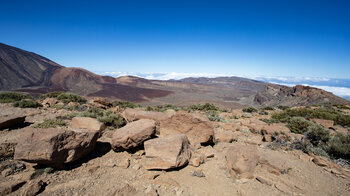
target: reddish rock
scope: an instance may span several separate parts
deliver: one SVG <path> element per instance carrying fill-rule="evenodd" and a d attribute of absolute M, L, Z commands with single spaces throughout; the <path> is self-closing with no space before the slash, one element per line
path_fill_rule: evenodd
<path fill-rule="evenodd" d="M 83 129 L 87 129 L 95 131 L 101 131 L 105 129 L 106 128 L 104 124 L 103 123 L 98 121 L 97 119 L 88 117 L 74 117 L 70 125 L 72 128 Z"/>
<path fill-rule="evenodd" d="M 191 157 L 191 153 L 190 146 L 187 136 L 183 134 L 178 134 L 176 135 L 169 135 L 162 138 L 158 138 L 146 141 L 144 144 L 146 155 L 146 161 L 144 165 L 145 169 L 165 169 L 163 170 L 180 167 L 188 164 Z"/>
<path fill-rule="evenodd" d="M 161 137 L 174 134 L 186 134 L 190 142 L 194 146 L 201 144 L 207 144 L 213 142 L 214 134 L 214 129 L 210 121 L 205 121 L 202 119 L 192 115 L 186 112 L 177 112 L 175 115 L 168 119 L 164 120 L 160 122 L 160 133 Z"/>
<path fill-rule="evenodd" d="M 37 163 L 46 165 L 51 166 L 57 168 L 62 168 L 65 163 L 69 163 L 75 161 L 91 152 L 94 148 L 98 137 L 98 131 L 91 131 L 83 129 L 77 130 L 69 130 L 62 128 L 50 128 L 46 129 L 34 128 L 25 128 L 22 134 L 15 149 L 14 159 L 17 159 L 33 163 Z"/>
<path fill-rule="evenodd" d="M 123 113 L 122 113 L 124 118 L 128 121 L 133 121 L 141 119 L 151 119 L 157 121 L 164 120 L 170 117 L 172 115 L 165 113 L 161 112 L 149 111 L 145 111 L 141 109 L 135 109 L 127 108 L 129 109 L 125 109 Z"/>
<path fill-rule="evenodd" d="M 146 119 L 143 119 L 129 123 L 125 126 L 121 128 L 114 131 L 111 144 L 113 149 L 116 151 L 121 151 L 131 149 L 141 145 L 145 140 L 149 139 L 155 134 L 156 124 L 154 120 Z"/>

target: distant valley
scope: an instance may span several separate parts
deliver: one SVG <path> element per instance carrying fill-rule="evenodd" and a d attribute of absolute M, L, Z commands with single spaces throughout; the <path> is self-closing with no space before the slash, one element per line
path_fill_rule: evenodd
<path fill-rule="evenodd" d="M 102 76 L 91 72 L 81 68 L 64 67 L 46 58 L 31 52 L 3 44 L 0 44 L 0 90 L 4 91 L 8 91 L 12 90 L 26 92 L 36 95 L 54 91 L 67 91 L 72 92 L 86 96 L 94 97 L 96 96 L 130 101 L 145 105 L 156 105 L 168 103 L 180 106 L 185 106 L 193 104 L 209 102 L 214 103 L 223 107 L 240 108 L 247 106 L 275 106 L 279 105 L 294 106 L 303 105 L 320 104 L 329 102 L 335 104 L 349 104 L 349 101 L 324 90 L 300 85 L 291 87 L 250 79 L 238 77 L 227 77 L 207 78 L 203 77 L 195 78 L 191 77 L 178 80 L 150 80 L 133 76 L 123 76 L 115 78 L 110 76 Z"/>

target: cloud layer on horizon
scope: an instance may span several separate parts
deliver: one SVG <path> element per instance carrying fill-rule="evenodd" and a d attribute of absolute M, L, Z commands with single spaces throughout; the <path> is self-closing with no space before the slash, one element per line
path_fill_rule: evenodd
<path fill-rule="evenodd" d="M 336 95 L 350 100 L 350 79 L 339 79 L 319 77 L 295 77 L 273 76 L 238 76 L 241 77 L 272 83 L 288 86 L 294 86 L 300 84 L 307 86 L 315 87 L 321 89 L 331 92 Z M 166 73 L 145 73 L 123 72 L 104 72 L 99 74 L 103 75 L 107 75 L 115 77 L 125 76 L 127 75 L 140 77 L 152 80 L 170 80 L 172 79 L 177 80 L 190 77 L 206 77 L 210 78 L 221 77 L 231 77 L 224 74 L 202 73 L 178 73 L 174 72 Z"/>

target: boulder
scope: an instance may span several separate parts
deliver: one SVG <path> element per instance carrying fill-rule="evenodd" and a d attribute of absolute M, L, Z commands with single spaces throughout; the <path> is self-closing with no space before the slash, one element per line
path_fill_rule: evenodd
<path fill-rule="evenodd" d="M 311 121 L 320 125 L 324 127 L 325 128 L 329 128 L 334 126 L 334 122 L 333 120 L 319 119 L 310 119 Z"/>
<path fill-rule="evenodd" d="M 88 117 L 74 117 L 71 122 L 70 126 L 73 128 L 82 129 L 88 129 L 94 131 L 101 131 L 105 129 L 106 128 L 104 124 L 103 123 L 98 121 L 97 119 Z"/>
<path fill-rule="evenodd" d="M 1 130 L 5 129 L 22 125 L 25 121 L 26 116 L 23 116 L 15 115 L 13 116 L 0 116 L 0 130 Z"/>
<path fill-rule="evenodd" d="M 190 142 L 193 146 L 197 146 L 201 144 L 209 144 L 213 142 L 214 134 L 214 129 L 210 121 L 205 121 L 202 119 L 186 112 L 178 112 L 173 116 L 160 122 L 160 126 L 159 128 L 161 137 L 174 134 L 186 134 Z"/>
<path fill-rule="evenodd" d="M 25 128 L 22 134 L 15 149 L 14 159 L 17 159 L 29 162 L 47 165 L 56 168 L 62 168 L 65 163 L 69 163 L 75 161 L 91 152 L 94 148 L 98 137 L 99 131 L 90 131 L 85 129 L 81 129 L 73 130 L 62 128 L 50 128 L 46 129 L 34 128 Z"/>
<path fill-rule="evenodd" d="M 191 157 L 191 153 L 190 146 L 187 136 L 184 134 L 177 134 L 175 135 L 169 135 L 162 138 L 158 138 L 149 140 L 144 143 L 145 150 L 146 156 L 146 161 L 144 165 L 145 169 L 161 169 L 165 170 L 168 169 L 181 167 L 189 163 Z"/>
<path fill-rule="evenodd" d="M 141 119 L 151 119 L 157 121 L 164 120 L 170 117 L 172 115 L 170 114 L 161 112 L 149 111 L 145 111 L 141 109 L 137 108 L 136 109 L 128 108 L 124 110 L 124 111 L 122 114 L 125 119 L 130 122 L 131 121 L 133 121 Z"/>
<path fill-rule="evenodd" d="M 154 120 L 146 119 L 143 119 L 129 123 L 125 126 L 121 128 L 114 131 L 111 144 L 113 149 L 116 151 L 120 151 L 127 150 L 140 146 L 146 140 L 151 138 L 155 133 L 156 126 L 156 122 Z"/>
<path fill-rule="evenodd" d="M 233 142 L 236 138 L 235 134 L 233 133 L 235 132 L 229 131 L 225 131 L 220 129 L 216 129 L 218 130 L 215 130 L 215 135 L 214 133 L 215 139 L 215 141 L 218 142 L 225 142 L 229 143 Z"/>
<path fill-rule="evenodd" d="M 258 163 L 259 156 L 258 155 L 257 147 L 253 145 L 236 144 L 232 144 L 232 146 L 226 150 L 225 158 L 227 162 L 227 167 L 230 173 L 233 178 L 253 178 L 255 169 Z"/>

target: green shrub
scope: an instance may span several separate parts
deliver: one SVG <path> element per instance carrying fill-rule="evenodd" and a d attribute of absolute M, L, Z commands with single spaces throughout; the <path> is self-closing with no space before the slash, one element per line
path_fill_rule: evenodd
<path fill-rule="evenodd" d="M 302 117 L 292 117 L 289 121 L 287 125 L 291 132 L 301 134 L 307 131 L 309 126 L 313 125 L 313 123 L 309 121 Z"/>
<path fill-rule="evenodd" d="M 250 107 L 242 109 L 243 112 L 252 113 L 257 112 L 259 111 L 255 108 L 253 107 Z"/>
<path fill-rule="evenodd" d="M 127 108 L 136 108 L 140 107 L 139 105 L 131 102 L 125 101 L 114 101 L 113 103 L 112 101 L 112 105 L 115 106 L 113 107 L 118 106 L 124 109 Z"/>
<path fill-rule="evenodd" d="M 313 153 L 314 154 L 319 156 L 323 156 L 328 158 L 329 156 L 327 152 L 322 148 L 318 147 L 310 147 L 312 148 L 308 148 L 308 151 Z"/>
<path fill-rule="evenodd" d="M 49 92 L 51 93 L 47 93 L 45 94 L 40 96 L 40 99 L 51 98 L 56 98 L 60 95 L 66 92 Z"/>
<path fill-rule="evenodd" d="M 291 108 L 288 106 L 283 106 L 281 105 L 276 107 L 281 110 L 285 110 Z"/>
<path fill-rule="evenodd" d="M 211 121 L 222 122 L 226 122 L 228 121 L 223 118 L 224 117 L 219 116 L 217 112 L 213 111 L 208 111 L 206 114 L 207 118 Z"/>
<path fill-rule="evenodd" d="M 223 111 L 220 108 L 213 104 L 209 103 L 205 103 L 205 104 L 192 105 L 188 107 L 187 106 L 187 111 Z"/>
<path fill-rule="evenodd" d="M 296 108 L 294 109 L 287 109 L 281 112 L 272 114 L 271 117 L 273 119 L 280 122 L 287 122 L 293 117 L 304 117 L 304 118 L 309 120 L 314 118 L 330 120 L 333 120 L 336 124 L 344 126 L 350 127 L 350 116 L 342 113 L 333 109 L 327 108 L 318 108 L 314 109 L 308 108 Z"/>
<path fill-rule="evenodd" d="M 163 104 L 165 105 L 153 106 L 147 106 L 145 110 L 148 111 L 152 111 L 163 112 L 169 109 L 174 109 L 172 110 L 178 111 L 179 109 L 178 107 L 170 104 Z"/>
<path fill-rule="evenodd" d="M 0 95 L 0 103 L 11 103 L 17 101 L 19 101 L 23 99 L 32 99 L 32 97 L 28 94 L 21 93 L 17 92 L 1 92 Z"/>
<path fill-rule="evenodd" d="M 124 119 L 121 115 L 118 114 L 118 115 L 109 110 L 105 110 L 102 115 L 97 117 L 98 120 L 103 123 L 107 126 L 112 126 L 110 127 L 118 128 L 124 126 L 126 123 Z"/>
<path fill-rule="evenodd" d="M 275 110 L 275 108 L 270 106 L 266 106 L 268 107 L 264 107 L 263 110 L 267 110 L 271 111 Z"/>
<path fill-rule="evenodd" d="M 56 128 L 58 126 L 66 126 L 66 123 L 63 121 L 59 119 L 44 119 L 44 122 L 42 123 L 40 123 L 34 126 L 36 128 Z"/>
<path fill-rule="evenodd" d="M 336 135 L 330 139 L 329 144 L 329 150 L 328 150 L 331 157 L 336 158 L 342 158 L 348 160 L 350 160 L 350 135 L 338 134 Z"/>
<path fill-rule="evenodd" d="M 61 94 L 57 96 L 57 99 L 63 102 L 64 103 L 74 102 L 81 103 L 85 103 L 88 101 L 85 98 L 79 95 L 78 95 L 71 93 L 61 93 Z"/>
<path fill-rule="evenodd" d="M 320 125 L 316 124 L 313 125 L 308 127 L 308 130 L 306 134 L 307 137 L 313 145 L 318 146 L 323 142 L 324 143 L 328 142 L 330 139 L 331 138 L 330 131 L 324 128 Z"/>
<path fill-rule="evenodd" d="M 79 113 L 73 113 L 68 115 L 69 118 L 78 117 L 76 116 L 83 117 L 89 117 L 98 119 L 99 121 L 103 123 L 107 126 L 112 126 L 110 127 L 118 128 L 123 126 L 126 124 L 125 120 L 122 116 L 118 114 L 118 115 L 113 112 L 109 110 L 104 110 L 94 107 L 92 108 L 91 108 L 86 111 Z"/>
<path fill-rule="evenodd" d="M 13 105 L 14 107 L 27 108 L 33 108 L 42 107 L 42 105 L 34 100 L 24 100 L 26 99 L 23 100 L 14 102 Z"/>

